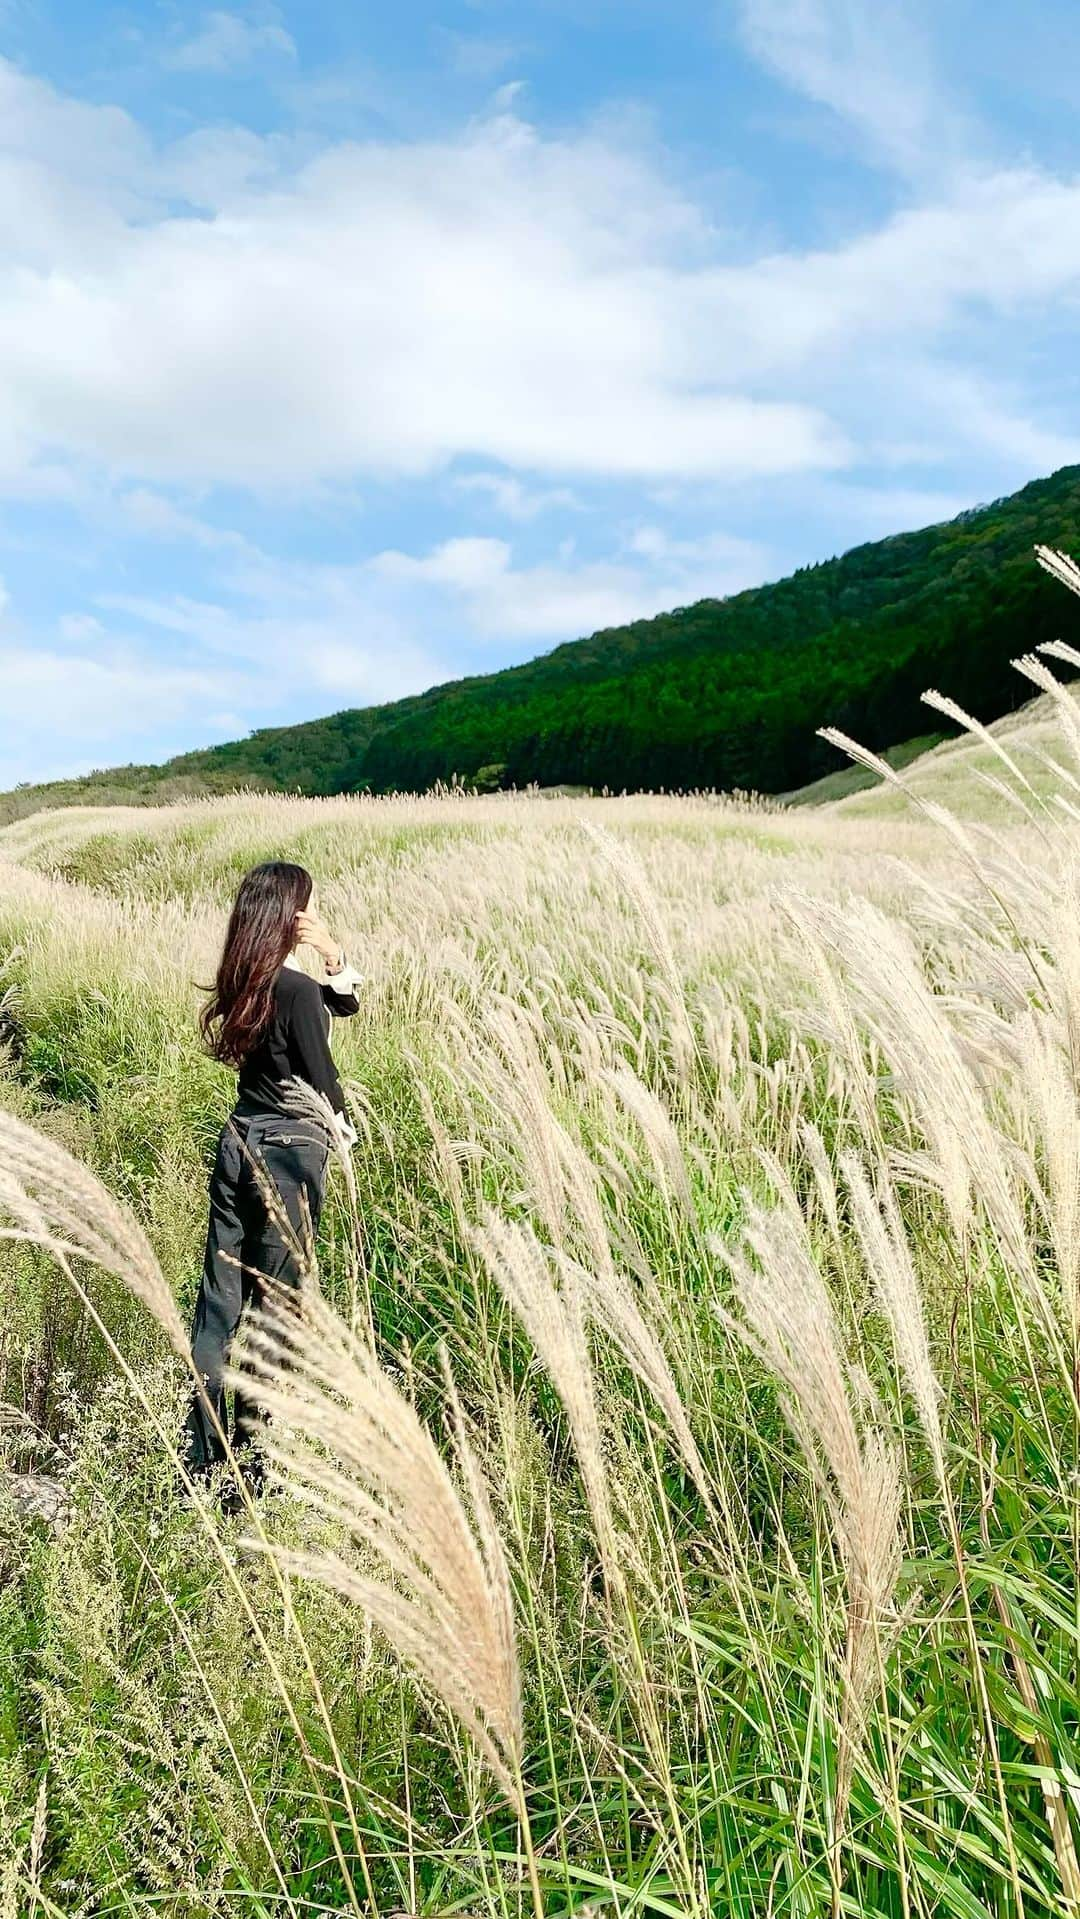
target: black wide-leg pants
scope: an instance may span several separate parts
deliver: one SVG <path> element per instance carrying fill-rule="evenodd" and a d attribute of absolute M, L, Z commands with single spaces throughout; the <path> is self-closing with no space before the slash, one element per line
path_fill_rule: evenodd
<path fill-rule="evenodd" d="M 244 1309 L 259 1302 L 264 1280 L 298 1286 L 302 1267 L 288 1230 L 274 1217 L 275 1203 L 265 1191 L 267 1181 L 301 1248 L 317 1230 L 325 1188 L 330 1143 L 313 1123 L 276 1114 L 233 1114 L 220 1135 L 210 1186 L 209 1222 L 203 1274 L 193 1319 L 192 1356 L 203 1387 L 194 1394 L 185 1429 L 184 1451 L 190 1471 L 205 1474 L 226 1455 L 220 1432 L 228 1431 L 223 1374 Z M 252 1442 L 260 1423 L 255 1407 L 239 1392 L 235 1396 L 232 1444 L 235 1450 Z"/>

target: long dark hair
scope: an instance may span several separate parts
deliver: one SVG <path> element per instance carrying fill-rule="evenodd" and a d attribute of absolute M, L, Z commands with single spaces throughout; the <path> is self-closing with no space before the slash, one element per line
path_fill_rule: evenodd
<path fill-rule="evenodd" d="M 200 1028 L 209 1052 L 218 1060 L 238 1067 L 262 1038 L 273 1015 L 273 985 L 279 969 L 296 942 L 295 917 L 307 908 L 312 892 L 312 877 L 303 867 L 289 862 L 271 861 L 252 868 L 243 878 L 232 910 L 214 986 L 200 1016 Z"/>

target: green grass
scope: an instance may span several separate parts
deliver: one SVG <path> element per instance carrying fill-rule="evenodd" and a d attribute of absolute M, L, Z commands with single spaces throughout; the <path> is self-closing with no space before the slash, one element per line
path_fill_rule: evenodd
<path fill-rule="evenodd" d="M 1068 1075 L 1072 826 L 1002 831 L 990 894 L 929 829 L 911 828 L 899 870 L 895 827 L 867 802 L 760 815 L 691 801 L 342 803 L 243 800 L 142 816 L 28 819 L 0 834 L 0 992 L 9 989 L 1 1102 L 94 1169 L 141 1221 L 186 1316 L 198 1281 L 208 1163 L 230 1079 L 198 1052 L 193 1021 L 236 873 L 270 850 L 309 858 L 334 925 L 367 973 L 362 1012 L 337 1039 L 361 1127 L 355 1216 L 338 1176 L 319 1242 L 323 1289 L 346 1323 L 370 1329 L 388 1377 L 446 1448 L 450 1367 L 510 1570 L 523 1689 L 523 1790 L 544 1913 L 624 1919 L 845 1915 L 1061 1919 L 1068 1878 L 1048 1827 L 1044 1787 L 1080 1777 L 1073 1186 L 1080 1136 Z M 8 1466 L 63 1474 L 72 1516 L 59 1536 L 0 1502 L 0 1913 L 223 1915 L 397 1911 L 512 1919 L 535 1913 L 524 1830 L 436 1689 L 346 1599 L 243 1548 L 246 1521 L 205 1521 L 179 1497 L 167 1441 L 182 1417 L 184 1374 L 121 1277 L 77 1267 L 119 1360 L 41 1248 L 0 1246 L 0 1402 L 17 1410 L 0 1431 Z M 888 1447 L 900 1478 L 899 1576 L 871 1610 L 877 1647 L 856 1719 L 847 1664 L 860 1575 L 843 1546 L 848 1497 L 819 1441 L 794 1433 L 776 1377 L 717 1316 L 749 1311 L 734 1272 L 756 1204 L 804 1245 L 837 1314 L 839 1377 L 861 1441 Z M 510 1303 L 478 1232 L 491 1210 L 596 1277 L 610 1261 L 659 1341 L 705 1468 L 707 1505 L 654 1387 L 606 1321 L 591 1325 L 591 1393 L 617 1535 L 606 1578 L 586 1472 L 580 1400 Z M 846 1154 L 896 1195 L 940 1396 L 944 1486 L 851 1208 Z M 263 1517 L 276 1545 L 353 1553 L 341 1527 L 284 1491 Z M 837 1815 L 837 1779 L 846 1740 L 855 1753 L 849 1806 Z M 776 1238 L 765 1267 L 778 1302 L 787 1258 Z M 911 942 L 904 974 L 888 929 Z"/>

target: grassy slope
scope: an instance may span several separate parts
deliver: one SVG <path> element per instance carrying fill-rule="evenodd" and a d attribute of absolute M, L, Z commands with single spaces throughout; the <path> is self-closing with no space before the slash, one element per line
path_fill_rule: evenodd
<path fill-rule="evenodd" d="M 937 742 L 909 761 L 902 752 L 888 756 L 891 765 L 903 771 L 907 791 L 916 798 L 931 800 L 971 820 L 1018 823 L 1024 796 L 1029 806 L 1049 803 L 1062 790 L 1069 775 L 1056 772 L 1050 761 L 1062 762 L 1062 731 L 1050 698 L 1040 697 L 1005 715 L 986 730 L 994 741 L 1007 751 L 1022 778 L 1009 774 L 994 747 L 969 733 Z M 835 800 L 834 814 L 846 818 L 911 818 L 912 804 L 903 792 L 869 775 L 857 785 L 825 797 Z"/>
<path fill-rule="evenodd" d="M 839 801 L 859 792 L 878 787 L 880 783 L 872 771 L 854 764 L 849 764 L 789 793 L 777 796 L 783 803 L 790 806 L 823 805 Z M 930 734 L 901 742 L 885 750 L 880 756 L 897 771 L 908 768 L 942 742 L 942 735 Z"/>

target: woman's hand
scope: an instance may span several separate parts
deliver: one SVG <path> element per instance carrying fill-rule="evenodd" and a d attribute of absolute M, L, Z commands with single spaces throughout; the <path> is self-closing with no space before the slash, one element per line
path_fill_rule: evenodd
<path fill-rule="evenodd" d="M 343 961 L 342 947 L 332 936 L 318 914 L 302 911 L 296 917 L 296 943 L 309 945 L 322 956 L 331 972 L 340 971 Z"/>

